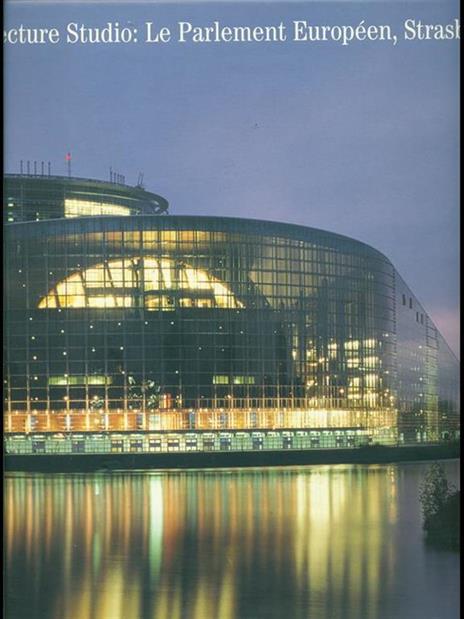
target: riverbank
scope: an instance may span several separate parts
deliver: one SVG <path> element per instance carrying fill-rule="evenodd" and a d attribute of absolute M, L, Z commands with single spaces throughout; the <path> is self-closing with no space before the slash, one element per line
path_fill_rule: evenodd
<path fill-rule="evenodd" d="M 56 472 L 80 472 L 104 470 L 214 468 L 235 467 L 284 466 L 319 464 L 369 464 L 458 458 L 460 454 L 460 446 L 458 442 L 452 444 L 401 446 L 396 447 L 382 446 L 372 446 L 348 449 L 272 450 L 241 452 L 232 451 L 216 452 L 125 453 L 93 454 L 75 454 L 5 455 L 4 460 L 5 471 Z"/>

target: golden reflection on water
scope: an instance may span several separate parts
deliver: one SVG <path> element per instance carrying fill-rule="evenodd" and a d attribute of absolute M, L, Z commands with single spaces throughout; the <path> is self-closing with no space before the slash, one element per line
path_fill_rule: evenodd
<path fill-rule="evenodd" d="M 7 598 L 8 617 L 42 617 L 49 619 L 229 619 L 266 617 L 323 618 L 378 618 L 382 595 L 393 585 L 397 559 L 395 532 L 398 515 L 398 467 L 331 466 L 294 469 L 99 474 L 82 476 L 9 476 L 5 483 L 5 515 Z"/>

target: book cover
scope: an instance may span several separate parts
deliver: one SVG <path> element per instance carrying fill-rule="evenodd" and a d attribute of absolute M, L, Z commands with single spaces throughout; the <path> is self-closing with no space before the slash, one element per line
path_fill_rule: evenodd
<path fill-rule="evenodd" d="M 205 1 L 7 0 L 4 9 L 4 290 L 5 608 L 7 619 L 336 619 L 453 619 L 458 616 L 459 386 L 459 9 L 457 1 Z"/>

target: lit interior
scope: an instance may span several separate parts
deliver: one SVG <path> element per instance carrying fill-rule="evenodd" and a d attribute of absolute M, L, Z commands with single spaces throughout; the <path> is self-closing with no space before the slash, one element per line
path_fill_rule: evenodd
<path fill-rule="evenodd" d="M 40 301 L 38 305 L 39 309 L 67 308 L 120 308 L 143 307 L 148 310 L 172 310 L 178 307 L 217 308 L 233 309 L 243 307 L 229 288 L 204 270 L 197 269 L 169 258 L 134 257 L 101 263 L 74 273 L 57 284 Z"/>
<path fill-rule="evenodd" d="M 66 198 L 64 205 L 64 214 L 66 218 L 71 218 L 108 215 L 117 216 L 130 216 L 130 209 L 125 206 L 101 202 Z"/>

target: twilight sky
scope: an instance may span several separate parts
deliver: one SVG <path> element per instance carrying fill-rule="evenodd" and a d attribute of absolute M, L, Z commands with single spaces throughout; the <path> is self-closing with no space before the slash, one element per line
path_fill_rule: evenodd
<path fill-rule="evenodd" d="M 285 221 L 326 229 L 359 239 L 386 253 L 428 311 L 456 353 L 459 345 L 458 259 L 459 61 L 457 41 L 380 43 L 360 42 L 343 47 L 336 43 L 287 43 L 170 44 L 8 46 L 5 51 L 5 171 L 18 172 L 20 159 L 52 161 L 52 173 L 66 174 L 64 155 L 69 149 L 73 158 L 73 175 L 109 179 L 109 166 L 125 175 L 127 183 L 134 184 L 142 170 L 147 188 L 169 199 L 172 214 L 232 215 Z M 271 25 L 303 18 L 315 24 L 389 24 L 401 34 L 405 18 L 421 19 L 427 23 L 446 23 L 458 16 L 458 2 L 259 2 L 225 3 L 93 2 L 30 3 L 10 0 L 6 7 L 6 28 L 22 25 L 61 28 L 71 20 L 101 27 L 109 21 L 130 22 L 142 31 L 145 20 L 174 28 L 179 19 L 206 26 L 216 19 L 227 25 Z"/>

